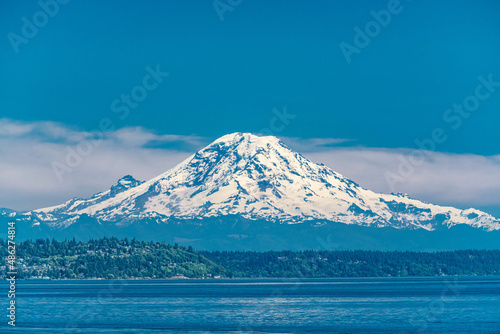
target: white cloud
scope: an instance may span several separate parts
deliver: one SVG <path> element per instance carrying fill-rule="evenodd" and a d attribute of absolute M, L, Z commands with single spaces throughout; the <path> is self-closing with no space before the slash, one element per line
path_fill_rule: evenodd
<path fill-rule="evenodd" d="M 5 119 L 0 119 L 0 136 L 20 136 L 24 134 L 26 134 L 32 131 L 34 126 L 33 124 L 27 124 L 19 122 L 12 121 Z"/>
<path fill-rule="evenodd" d="M 395 184 L 395 189 L 392 189 L 386 179 L 386 173 L 392 173 L 398 175 L 398 169 L 401 164 L 401 160 L 408 161 L 412 150 L 402 149 L 355 148 L 337 148 L 326 151 L 303 153 L 307 157 L 316 162 L 323 163 L 366 188 L 377 192 L 388 193 L 394 191 L 406 193 L 415 198 L 437 204 L 444 205 L 453 205 L 461 207 L 495 205 L 500 207 L 500 155 L 488 157 L 469 154 L 453 154 L 434 152 L 426 152 L 427 157 L 421 165 L 415 166 L 412 173 Z"/>
<path fill-rule="evenodd" d="M 98 145 L 92 145 L 90 154 L 83 156 L 80 163 L 71 168 L 71 172 L 63 173 L 61 183 L 52 165 L 55 161 L 67 165 L 68 150 L 77 151 L 78 145 L 92 134 L 88 132 L 81 131 L 53 122 L 36 122 L 26 123 L 0 118 L 0 206 L 20 210 L 29 210 L 61 203 L 73 197 L 86 197 L 100 191 L 106 190 L 122 176 L 129 174 L 140 180 L 146 180 L 166 171 L 174 166 L 205 145 L 209 140 L 194 136 L 158 135 L 139 127 L 126 128 L 106 133 Z M 173 145 L 174 148 L 164 149 L 143 147 L 151 142 Z M 182 146 L 184 150 L 176 149 L 175 146 Z"/>
<path fill-rule="evenodd" d="M 300 153 L 305 151 L 309 152 L 316 151 L 323 151 L 337 145 L 348 142 L 353 141 L 349 139 L 337 138 L 309 138 L 305 139 L 294 137 L 280 137 L 283 142 L 289 147 L 294 150 Z"/>
<path fill-rule="evenodd" d="M 127 127 L 108 133 L 106 137 L 113 139 L 126 146 L 141 147 L 150 143 L 181 143 L 193 146 L 193 148 L 203 146 L 209 142 L 205 137 L 194 136 L 172 135 L 169 134 L 165 135 L 158 135 L 142 127 Z"/>
<path fill-rule="evenodd" d="M 20 210 L 26 210 L 59 204 L 73 197 L 87 197 L 99 191 L 106 190 L 122 176 L 129 174 L 141 180 L 146 180 L 168 170 L 211 141 L 206 137 L 157 134 L 142 127 L 128 127 L 106 133 L 99 145 L 93 145 L 90 154 L 84 156 L 79 164 L 72 168 L 72 172 L 63 174 L 61 183 L 52 166 L 53 161 L 65 163 L 69 150 L 77 150 L 79 144 L 93 134 L 53 122 L 20 122 L 0 118 L 0 206 Z M 487 157 L 467 154 L 462 155 L 430 152 L 423 164 L 416 167 L 412 174 L 396 185 L 396 191 L 408 193 L 412 197 L 437 204 L 463 207 L 476 206 L 500 206 L 500 156 Z M 302 139 L 284 137 L 283 141 L 293 149 L 316 162 L 323 163 L 368 189 L 385 193 L 392 192 L 383 175 L 387 172 L 396 173 L 402 156 L 406 160 L 412 151 L 407 149 L 396 149 L 345 147 L 334 146 L 347 141 L 346 139 Z"/>

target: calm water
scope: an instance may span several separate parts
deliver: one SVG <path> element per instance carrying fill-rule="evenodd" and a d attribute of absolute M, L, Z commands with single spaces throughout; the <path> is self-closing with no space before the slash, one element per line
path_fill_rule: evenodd
<path fill-rule="evenodd" d="M 393 278 L 277 280 L 187 280 L 103 281 L 94 280 L 76 281 L 18 281 L 17 292 L 17 326 L 15 330 L 6 324 L 6 310 L 0 328 L 0 332 L 47 333 L 330 333 L 500 333 L 500 277 L 459 278 Z M 0 284 L 3 297 L 7 294 L 7 285 L 5 281 Z M 7 306 L 5 297 L 3 305 Z"/>

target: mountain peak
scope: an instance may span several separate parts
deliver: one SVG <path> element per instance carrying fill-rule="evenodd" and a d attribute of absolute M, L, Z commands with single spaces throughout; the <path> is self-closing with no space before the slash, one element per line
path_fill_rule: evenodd
<path fill-rule="evenodd" d="M 225 144 L 232 145 L 241 143 L 245 142 L 246 143 L 254 143 L 262 145 L 266 145 L 269 143 L 277 143 L 281 141 L 278 138 L 273 136 L 260 136 L 250 133 L 237 132 L 225 135 L 217 139 L 208 146 L 215 144 Z"/>
<path fill-rule="evenodd" d="M 117 181 L 117 183 L 110 188 L 111 195 L 112 194 L 116 194 L 137 186 L 143 183 L 143 181 L 140 181 L 134 178 L 133 176 L 129 175 L 125 175 Z"/>
<path fill-rule="evenodd" d="M 142 182 L 136 179 L 131 175 L 125 175 L 117 181 L 116 185 L 120 185 L 129 188 L 132 184 L 136 183 L 140 183 Z"/>

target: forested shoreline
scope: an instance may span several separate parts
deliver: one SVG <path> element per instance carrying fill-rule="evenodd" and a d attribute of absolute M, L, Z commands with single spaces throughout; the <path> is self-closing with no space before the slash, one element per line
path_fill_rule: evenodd
<path fill-rule="evenodd" d="M 103 238 L 86 242 L 71 240 L 62 241 L 43 239 L 24 241 L 16 244 L 16 259 L 17 275 L 18 279 L 40 278 L 63 279 L 82 279 L 93 278 L 116 279 L 209 278 L 276 278 L 280 277 L 299 278 L 345 277 L 396 277 L 419 276 L 469 276 L 500 275 L 500 250 L 465 250 L 434 252 L 366 251 L 271 251 L 263 252 L 241 251 L 197 251 L 191 247 L 172 245 L 165 243 L 112 238 Z M 8 241 L 0 238 L 1 274 L 4 278 L 8 270 Z"/>

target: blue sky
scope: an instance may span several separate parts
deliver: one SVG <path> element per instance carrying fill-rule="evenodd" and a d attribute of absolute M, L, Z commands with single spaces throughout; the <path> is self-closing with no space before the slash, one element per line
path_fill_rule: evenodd
<path fill-rule="evenodd" d="M 441 129 L 446 137 L 431 150 L 450 159 L 469 157 L 476 162 L 485 159 L 494 167 L 487 176 L 496 187 L 500 134 L 500 88 L 493 84 L 500 81 L 499 3 L 494 1 L 350 1 L 218 1 L 218 8 L 231 8 L 221 14 L 211 1 L 110 1 L 100 4 L 82 1 L 73 1 L 50 8 L 53 12 L 33 36 L 23 36 L 25 21 L 44 20 L 39 1 L 3 1 L 0 13 L 1 49 L 0 118 L 4 119 L 3 138 L 13 145 L 22 145 L 10 126 L 30 126 L 21 138 L 34 141 L 50 151 L 60 149 L 49 145 L 62 144 L 62 152 L 69 139 L 63 136 L 36 137 L 33 131 L 46 121 L 65 133 L 93 131 L 103 119 L 110 119 L 116 132 L 137 129 L 149 134 L 149 140 L 141 142 L 143 149 L 156 149 L 157 154 L 178 162 L 181 156 L 224 134 L 237 131 L 258 132 L 269 127 L 278 110 L 296 116 L 273 133 L 287 138 L 303 151 L 321 155 L 317 159 L 330 161 L 336 152 L 357 152 L 362 161 L 332 161 L 332 167 L 375 190 L 388 191 L 383 172 L 398 169 L 398 161 L 379 155 L 385 163 L 367 159 L 360 152 L 390 152 L 409 155 L 418 147 L 415 141 L 431 138 L 434 129 Z M 17 207 L 56 204 L 62 198 L 85 195 L 109 185 L 122 169 L 117 168 L 79 195 L 77 179 L 84 179 L 83 169 L 98 170 L 89 161 L 73 171 L 65 182 L 54 182 L 53 172 L 48 178 L 54 187 L 39 187 L 60 194 L 52 197 L 41 191 L 23 202 L 23 197 L 0 198 L 0 206 Z M 497 195 L 500 187 L 473 194 L 486 199 L 477 203 L 467 199 L 457 200 L 426 192 L 425 183 L 416 180 L 424 177 L 419 168 L 416 172 L 398 184 L 398 190 L 417 193 L 421 198 L 461 206 L 473 205 L 487 207 L 500 214 L 500 203 L 485 198 Z M 375 20 L 373 13 L 387 12 L 388 7 L 394 9 L 389 22 L 370 35 L 368 43 L 347 59 L 339 46 L 343 43 L 355 46 L 356 27 L 366 33 L 366 25 Z M 478 87 L 481 94 L 486 95 L 466 118 L 447 109 L 466 101 L 473 103 Z M 135 90 L 137 94 L 145 91 L 147 95 L 125 114 L 115 110 L 126 103 L 120 101 L 122 94 L 129 95 Z M 148 68 L 168 73 L 151 91 L 142 88 Z M 456 173 L 458 179 L 448 179 L 449 184 L 460 182 L 476 169 L 471 161 Z M 12 158 L 3 150 L 3 158 L 17 161 L 11 168 L 18 170 L 32 160 L 21 161 L 21 153 Z M 156 171 L 137 166 L 137 173 L 150 178 Z M 172 164 L 158 162 L 158 171 Z M 447 165 L 432 165 L 442 173 Z M 366 171 L 382 165 L 375 175 Z M 363 161 L 369 165 L 356 172 L 357 168 Z M 492 87 L 484 87 L 484 80 L 493 82 Z M 410 188 L 411 180 L 422 185 Z M 38 172 L 31 168 L 30 173 L 38 178 Z M 38 170 L 48 170 L 44 164 Z"/>

